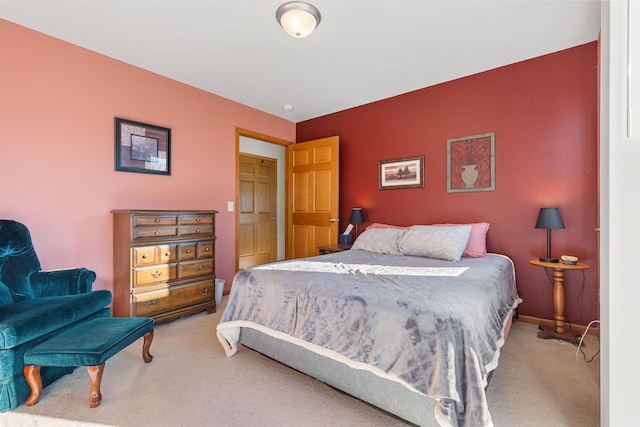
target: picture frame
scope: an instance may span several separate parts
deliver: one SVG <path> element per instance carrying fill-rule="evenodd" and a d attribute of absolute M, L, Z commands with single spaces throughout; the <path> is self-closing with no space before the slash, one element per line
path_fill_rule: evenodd
<path fill-rule="evenodd" d="M 120 171 L 167 175 L 171 174 L 170 163 L 171 129 L 116 117 L 115 122 L 115 170 Z"/>
<path fill-rule="evenodd" d="M 424 187 L 424 155 L 414 156 L 378 161 L 379 190 L 403 189 L 416 188 L 420 188 Z"/>
<path fill-rule="evenodd" d="M 447 140 L 447 193 L 465 192 L 495 191 L 495 132 L 450 139 Z"/>

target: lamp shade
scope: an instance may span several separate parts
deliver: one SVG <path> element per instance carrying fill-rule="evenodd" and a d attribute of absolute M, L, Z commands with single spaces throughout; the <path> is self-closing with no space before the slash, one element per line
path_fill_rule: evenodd
<path fill-rule="evenodd" d="M 293 1 L 282 4 L 276 11 L 276 19 L 286 32 L 291 36 L 297 38 L 304 38 L 311 34 L 320 23 L 321 17 L 319 10 L 314 6 L 308 3 L 300 1 Z"/>
<path fill-rule="evenodd" d="M 539 258 L 541 262 L 557 263 L 559 259 L 551 257 L 551 229 L 564 229 L 565 227 L 559 212 L 558 208 L 554 207 L 548 208 L 541 208 L 538 217 L 535 228 L 540 229 L 547 229 L 547 256 Z"/>
<path fill-rule="evenodd" d="M 353 208 L 350 217 L 349 222 L 352 224 L 360 224 L 364 223 L 364 219 L 362 209 L 360 208 Z"/>
<path fill-rule="evenodd" d="M 536 223 L 535 228 L 544 229 L 563 229 L 565 228 L 564 224 L 557 207 L 550 207 L 548 208 L 541 208 Z"/>

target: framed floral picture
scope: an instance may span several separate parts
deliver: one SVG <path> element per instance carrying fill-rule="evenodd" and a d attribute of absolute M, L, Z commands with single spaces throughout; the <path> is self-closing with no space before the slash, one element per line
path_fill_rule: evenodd
<path fill-rule="evenodd" d="M 379 170 L 379 190 L 414 188 L 419 188 L 424 187 L 424 155 L 408 157 L 387 160 L 382 160 L 378 162 Z"/>
<path fill-rule="evenodd" d="M 452 139 L 447 139 L 447 192 L 451 193 L 458 192 L 495 191 L 495 132 L 482 134 Z"/>
<path fill-rule="evenodd" d="M 170 175 L 170 155 L 171 129 L 123 119 L 115 117 L 115 171 L 123 171 L 155 174 Z"/>

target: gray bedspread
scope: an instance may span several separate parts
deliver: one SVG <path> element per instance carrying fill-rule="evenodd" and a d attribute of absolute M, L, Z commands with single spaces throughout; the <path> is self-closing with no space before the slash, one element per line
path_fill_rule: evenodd
<path fill-rule="evenodd" d="M 485 394 L 488 373 L 496 368 L 506 326 L 518 301 L 513 263 L 506 256 L 491 254 L 485 258 L 464 258 L 459 262 L 442 261 L 427 258 L 379 254 L 358 250 L 349 251 L 298 260 L 284 261 L 239 271 L 234 279 L 228 303 L 217 330 L 219 339 L 229 357 L 235 353 L 241 326 L 254 328 L 334 358 L 357 369 L 366 369 L 437 400 L 435 417 L 441 425 L 464 426 L 492 426 Z"/>

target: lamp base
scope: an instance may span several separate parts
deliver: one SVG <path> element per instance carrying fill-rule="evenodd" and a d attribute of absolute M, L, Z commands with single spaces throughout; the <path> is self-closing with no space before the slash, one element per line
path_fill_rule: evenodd
<path fill-rule="evenodd" d="M 553 263 L 559 263 L 559 259 L 557 258 L 550 258 L 542 257 L 538 259 L 542 262 Z"/>
<path fill-rule="evenodd" d="M 337 237 L 339 237 L 339 244 L 343 245 L 347 245 L 352 244 L 352 238 L 351 234 L 346 235 L 342 234 L 341 234 Z"/>

